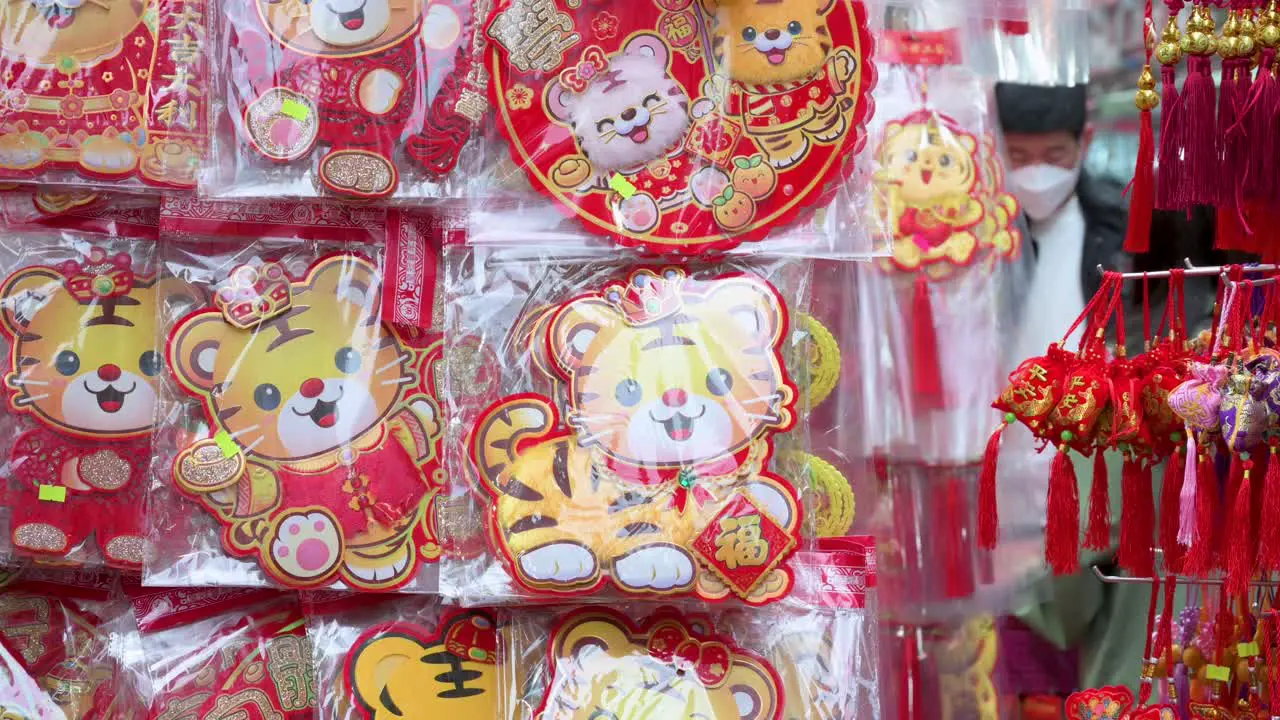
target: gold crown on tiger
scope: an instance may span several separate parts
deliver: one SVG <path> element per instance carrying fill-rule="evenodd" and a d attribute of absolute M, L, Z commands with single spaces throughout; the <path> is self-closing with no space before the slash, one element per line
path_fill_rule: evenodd
<path fill-rule="evenodd" d="M 659 274 L 647 269 L 637 271 L 631 274 L 626 284 L 617 283 L 607 286 L 603 293 L 605 300 L 617 308 L 627 323 L 633 325 L 642 325 L 654 322 L 679 312 L 683 306 L 681 291 L 687 275 L 681 270 L 668 267 Z"/>
<path fill-rule="evenodd" d="M 239 328 L 248 329 L 278 315 L 291 307 L 292 301 L 290 280 L 282 266 L 274 261 L 257 265 L 248 264 L 237 266 L 231 273 L 228 279 L 217 291 L 213 302 L 229 323 Z"/>
<path fill-rule="evenodd" d="M 127 295 L 132 289 L 134 278 L 132 267 L 132 258 L 126 253 L 108 254 L 103 248 L 93 247 L 78 260 L 68 260 L 53 267 L 64 277 L 64 283 L 68 291 L 79 303 L 88 304 L 95 300 L 111 298 Z"/>

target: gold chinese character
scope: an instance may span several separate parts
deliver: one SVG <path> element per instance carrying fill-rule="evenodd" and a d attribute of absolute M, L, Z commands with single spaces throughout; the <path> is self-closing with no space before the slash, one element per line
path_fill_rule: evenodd
<path fill-rule="evenodd" d="M 201 96 L 202 92 L 193 84 L 198 78 L 189 65 L 177 65 L 172 74 L 161 75 L 162 80 L 168 81 L 166 85 L 159 89 L 157 96 L 161 97 L 172 94 Z"/>
<path fill-rule="evenodd" d="M 1080 400 L 1075 394 L 1068 394 L 1062 398 L 1060 406 L 1069 409 L 1074 407 L 1079 404 Z"/>
<path fill-rule="evenodd" d="M 198 5 L 188 2 L 183 4 L 182 9 L 169 14 L 174 23 L 166 29 L 181 31 L 189 31 L 198 35 L 203 35 L 204 30 L 203 21 L 203 14 Z"/>
<path fill-rule="evenodd" d="M 179 37 L 167 39 L 166 43 L 170 45 L 169 55 L 174 64 L 190 64 L 198 61 L 202 52 L 202 41 L 197 37 L 185 33 Z"/>
<path fill-rule="evenodd" d="M 672 41 L 682 41 L 694 35 L 695 29 L 686 16 L 677 16 L 671 23 L 669 30 L 669 34 Z"/>
<path fill-rule="evenodd" d="M 489 36 L 508 50 L 511 64 L 523 72 L 535 71 L 552 72 L 563 64 L 565 52 L 579 43 L 581 35 L 575 31 L 573 20 L 568 14 L 557 10 L 553 0 L 515 0 L 510 7 L 499 15 L 488 31 Z"/>
<path fill-rule="evenodd" d="M 181 102 L 175 99 L 170 99 L 159 106 L 156 111 L 157 115 L 161 122 L 170 127 L 179 126 L 192 130 L 196 129 L 198 114 L 198 103 L 193 100 Z"/>
<path fill-rule="evenodd" d="M 1045 368 L 1037 364 L 1030 366 L 1027 373 L 1032 379 L 1042 381 L 1046 380 L 1047 376 L 1047 372 Z"/>
<path fill-rule="evenodd" d="M 1084 377 L 1080 376 L 1072 376 L 1070 383 L 1070 387 L 1080 387 L 1086 384 Z"/>
<path fill-rule="evenodd" d="M 716 538 L 716 559 L 724 564 L 727 569 L 734 570 L 741 566 L 762 566 L 767 561 L 770 549 L 767 540 L 763 539 L 760 525 L 761 519 L 759 515 L 749 515 L 735 518 L 724 518 L 719 521 L 720 533 Z"/>

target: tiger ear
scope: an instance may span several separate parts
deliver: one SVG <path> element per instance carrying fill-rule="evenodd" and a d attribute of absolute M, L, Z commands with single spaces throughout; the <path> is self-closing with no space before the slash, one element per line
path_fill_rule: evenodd
<path fill-rule="evenodd" d="M 774 676 L 767 672 L 753 660 L 737 657 L 732 663 L 731 670 L 724 686 L 732 694 L 739 712 L 739 720 L 764 720 L 775 716 L 779 701 L 779 689 Z"/>
<path fill-rule="evenodd" d="M 231 327 L 220 312 L 210 311 L 199 313 L 181 322 L 174 330 L 168 346 L 168 363 L 184 384 L 201 392 L 209 393 L 219 381 L 215 374 L 217 357 L 223 348 Z"/>
<path fill-rule="evenodd" d="M 16 336 L 21 334 L 40 310 L 45 307 L 56 294 L 64 289 L 62 275 L 48 268 L 40 267 L 33 267 L 23 269 L 9 276 L 0 290 L 0 317 L 8 334 Z"/>
<path fill-rule="evenodd" d="M 818 7 L 817 12 L 819 16 L 824 16 L 831 11 L 835 4 L 836 0 L 817 0 Z"/>
<path fill-rule="evenodd" d="M 569 303 L 557 314 L 550 327 L 550 347 L 553 361 L 561 368 L 568 371 L 574 371 L 583 363 L 590 347 L 600 332 L 620 321 L 617 312 L 612 305 L 600 299 L 586 298 Z"/>
<path fill-rule="evenodd" d="M 429 649 L 418 640 L 403 633 L 392 631 L 374 636 L 355 649 L 348 678 L 352 695 L 364 708 L 374 708 L 377 698 L 397 671 L 408 663 L 418 663 Z"/>
<path fill-rule="evenodd" d="M 617 618 L 596 613 L 589 612 L 569 622 L 559 631 L 555 647 L 556 656 L 562 660 L 574 661 L 580 666 L 596 653 L 603 652 L 613 657 L 624 657 L 628 655 L 633 644 L 627 630 Z"/>
<path fill-rule="evenodd" d="M 729 325 L 748 337 L 756 339 L 760 345 L 772 344 L 781 328 L 783 320 L 783 308 L 777 294 L 763 282 L 746 277 L 714 281 L 714 287 L 706 294 L 706 301 L 714 312 L 725 315 Z"/>
<path fill-rule="evenodd" d="M 327 258 L 314 265 L 308 274 L 308 289 L 319 297 L 337 297 L 339 313 L 355 313 L 360 319 L 380 313 L 382 279 L 380 269 L 372 262 L 360 256 L 344 254 Z M 302 304 L 315 303 L 304 298 L 298 301 Z M 322 312 L 317 318 L 324 317 Z"/>

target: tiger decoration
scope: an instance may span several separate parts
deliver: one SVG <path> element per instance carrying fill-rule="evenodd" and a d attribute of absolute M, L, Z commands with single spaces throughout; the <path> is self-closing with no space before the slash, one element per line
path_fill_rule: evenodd
<path fill-rule="evenodd" d="M 783 690 L 777 673 L 765 660 L 733 644 L 730 640 L 700 632 L 672 611 L 661 611 L 638 626 L 617 611 L 587 608 L 571 613 L 549 638 L 550 678 L 536 720 L 594 720 L 613 717 L 640 720 L 780 720 Z"/>
<path fill-rule="evenodd" d="M 440 348 L 438 336 L 424 347 L 411 346 L 397 329 L 379 319 L 381 272 L 368 260 L 355 254 L 337 254 L 316 262 L 301 280 L 292 280 L 278 263 L 238 267 L 216 294 L 213 305 L 183 318 L 170 333 L 168 360 L 182 386 L 201 401 L 216 435 L 185 448 L 174 462 L 173 477 L 179 489 L 202 502 L 224 525 L 224 545 L 234 556 L 255 558 L 271 578 L 291 587 L 316 587 L 338 582 L 368 591 L 399 588 L 414 578 L 421 564 L 440 555 L 431 503 L 445 483 L 437 452 L 442 426 L 431 383 Z"/>
<path fill-rule="evenodd" d="M 360 637 L 348 653 L 344 673 L 345 688 L 363 720 L 433 720 L 445 716 L 463 720 L 489 720 L 496 717 L 499 668 L 497 662 L 498 632 L 493 618 L 483 611 L 468 611 L 445 618 L 437 632 L 430 633 L 411 623 L 397 623 L 373 628 Z"/>
<path fill-rule="evenodd" d="M 835 48 L 825 19 L 839 0 L 700 0 L 704 12 L 710 19 L 712 38 L 711 53 L 716 71 L 704 89 L 708 96 L 723 99 L 725 114 L 740 119 L 747 134 L 756 142 L 774 168 L 784 169 L 800 163 L 814 144 L 837 145 L 848 131 L 857 102 L 849 87 L 858 70 L 857 59 L 847 47 Z"/>
<path fill-rule="evenodd" d="M 889 220 L 893 237 L 892 264 L 903 272 L 926 267 L 938 272 L 945 267 L 970 265 L 979 250 L 993 247 L 998 255 L 1015 255 L 1021 238 L 1011 226 L 1017 211 L 1016 201 L 1000 186 L 1000 175 L 991 173 L 996 162 L 990 141 L 978 139 L 947 116 L 928 110 L 921 110 L 886 125 L 877 154 L 878 168 L 874 175 L 876 213 Z"/>
<path fill-rule="evenodd" d="M 674 268 L 657 271 L 645 268 L 599 292 L 569 301 L 533 325 L 545 330 L 528 342 L 547 346 L 544 361 L 561 377 L 570 410 L 563 425 L 555 402 L 531 393 L 500 399 L 479 416 L 467 441 L 480 486 L 490 501 L 490 532 L 517 583 L 530 591 L 571 594 L 596 591 L 609 583 L 625 593 L 665 594 L 694 592 L 703 597 L 722 598 L 733 592 L 751 602 L 766 602 L 789 591 L 792 577 L 783 562 L 798 540 L 800 509 L 793 487 L 765 469 L 772 455 L 771 434 L 791 428 L 796 389 L 783 367 L 778 349 L 788 326 L 783 304 L 774 288 L 756 277 L 740 274 L 697 280 Z"/>
<path fill-rule="evenodd" d="M 9 365 L 4 377 L 10 412 L 35 420 L 36 426 L 19 435 L 9 455 L 13 473 L 3 504 L 12 510 L 10 540 L 18 552 L 59 561 L 82 549 L 92 534 L 107 564 L 128 569 L 141 566 L 145 544 L 142 512 L 154 409 L 163 365 L 163 354 L 156 346 L 157 303 L 181 295 L 194 296 L 195 290 L 180 280 L 159 281 L 145 268 L 135 267 L 131 255 L 92 248 L 86 255 L 51 266 L 27 266 L 11 274 L 0 288 L 0 328 L 10 343 Z"/>

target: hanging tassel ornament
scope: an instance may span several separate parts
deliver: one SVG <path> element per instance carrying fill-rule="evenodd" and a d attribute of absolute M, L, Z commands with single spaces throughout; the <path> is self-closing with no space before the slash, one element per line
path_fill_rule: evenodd
<path fill-rule="evenodd" d="M 1184 552 L 1183 548 L 1178 542 L 1179 505 L 1181 489 L 1184 481 L 1186 454 L 1179 445 L 1171 455 L 1163 478 L 1160 505 L 1159 543 L 1164 555 L 1164 561 L 1169 570 L 1176 572 L 1180 571 Z"/>
<path fill-rule="evenodd" d="M 1089 513 L 1084 545 L 1086 549 L 1100 551 L 1108 549 L 1111 543 L 1111 534 L 1109 481 L 1104 449 L 1100 447 L 1095 451 L 1092 482 L 1089 500 Z M 1126 510 L 1130 501 L 1129 487 L 1121 487 Z M 1122 525 L 1122 539 L 1124 536 L 1124 530 Z M 1126 459 L 1126 467 L 1130 460 Z"/>
<path fill-rule="evenodd" d="M 1157 183 L 1156 207 L 1160 209 L 1181 209 L 1181 182 L 1183 178 L 1181 154 L 1183 127 L 1180 121 L 1181 103 L 1176 84 L 1177 67 L 1182 59 L 1181 35 L 1178 25 L 1178 15 L 1184 4 L 1177 0 L 1171 0 L 1167 3 L 1169 10 L 1169 18 L 1161 34 L 1161 40 L 1156 49 L 1156 56 L 1161 64 L 1161 97 L 1160 104 L 1162 108 Z"/>
<path fill-rule="evenodd" d="M 1268 439 L 1269 450 L 1263 484 L 1263 505 L 1259 525 L 1259 569 L 1267 572 L 1280 570 L 1280 459 L 1277 459 L 1277 445 L 1280 441 L 1280 437 L 1273 436 Z"/>
<path fill-rule="evenodd" d="M 1155 79 L 1151 69 L 1151 59 L 1154 46 L 1154 28 L 1152 16 L 1152 0 L 1146 0 L 1143 30 L 1146 61 L 1137 83 L 1138 89 L 1135 98 L 1135 105 L 1140 112 L 1139 146 L 1133 178 L 1127 189 L 1130 205 L 1124 250 L 1129 253 L 1143 253 L 1149 250 L 1152 213 L 1154 206 L 1154 169 L 1155 151 L 1152 112 L 1160 103 L 1159 94 L 1155 92 Z"/>
<path fill-rule="evenodd" d="M 938 353 L 936 327 L 931 300 L 930 285 L 925 273 L 918 273 L 914 280 L 911 311 L 911 354 L 912 389 L 917 409 L 936 410 L 944 407 L 944 392 L 940 361 Z"/>
<path fill-rule="evenodd" d="M 1237 490 L 1231 515 L 1230 534 L 1227 556 L 1227 590 L 1232 596 L 1241 597 L 1247 593 L 1253 571 L 1255 554 L 1252 545 L 1252 496 L 1251 473 L 1253 466 L 1249 453 L 1243 452 L 1237 456 L 1242 469 L 1241 481 Z"/>
<path fill-rule="evenodd" d="M 1219 197 L 1217 139 L 1215 106 L 1216 90 L 1213 75 L 1213 58 L 1217 50 L 1216 26 L 1209 7 L 1198 2 L 1194 6 L 1181 41 L 1183 53 L 1187 55 L 1187 74 L 1180 97 L 1179 119 L 1182 136 L 1183 180 L 1180 208 L 1195 205 L 1216 205 Z"/>
<path fill-rule="evenodd" d="M 1004 415 L 1002 423 L 995 429 L 989 439 L 984 452 L 978 487 L 978 534 L 979 546 L 986 550 L 994 550 L 998 542 L 999 530 L 999 518 L 996 481 L 1001 440 L 1004 429 L 1017 420 L 1015 413 L 1009 412 Z"/>
<path fill-rule="evenodd" d="M 1222 58 L 1222 81 L 1219 91 L 1218 114 L 1218 158 L 1220 166 L 1214 185 L 1220 185 L 1216 218 L 1215 246 L 1222 250 L 1247 250 L 1249 245 L 1245 238 L 1247 226 L 1243 218 L 1243 185 L 1248 167 L 1247 148 L 1247 126 L 1242 120 L 1251 82 L 1250 67 L 1255 47 L 1252 35 L 1254 28 L 1251 18 L 1234 10 L 1229 11 L 1217 44 L 1218 53 Z"/>
<path fill-rule="evenodd" d="M 1207 575 L 1214 567 L 1217 547 L 1217 530 L 1219 499 L 1219 484 L 1212 457 L 1206 451 L 1201 453 L 1198 467 L 1194 507 L 1194 535 L 1189 547 L 1185 562 L 1185 571 L 1189 574 L 1197 576 Z"/>
<path fill-rule="evenodd" d="M 1153 572 L 1154 499 L 1150 474 L 1140 459 L 1130 456 L 1125 459 L 1122 471 L 1123 508 L 1118 556 L 1119 564 L 1136 576 L 1150 576 Z"/>
<path fill-rule="evenodd" d="M 1250 135 L 1252 146 L 1252 161 L 1249 167 L 1247 191 L 1261 201 L 1269 203 L 1280 202 L 1280 180 L 1275 171 L 1274 162 L 1280 149 L 1280 128 L 1277 124 L 1277 117 L 1280 112 L 1280 83 L 1277 79 L 1277 56 L 1280 51 L 1280 11 L 1275 0 L 1270 0 L 1265 10 L 1260 14 L 1255 37 L 1261 47 L 1259 68 L 1251 92 L 1251 101 L 1249 111 Z"/>
<path fill-rule="evenodd" d="M 1070 457 L 1068 444 L 1073 438 L 1071 431 L 1064 431 L 1062 441 L 1051 464 L 1047 501 L 1046 560 L 1057 575 L 1069 574 L 1078 570 L 1079 526 L 1079 507 L 1078 480 Z"/>

